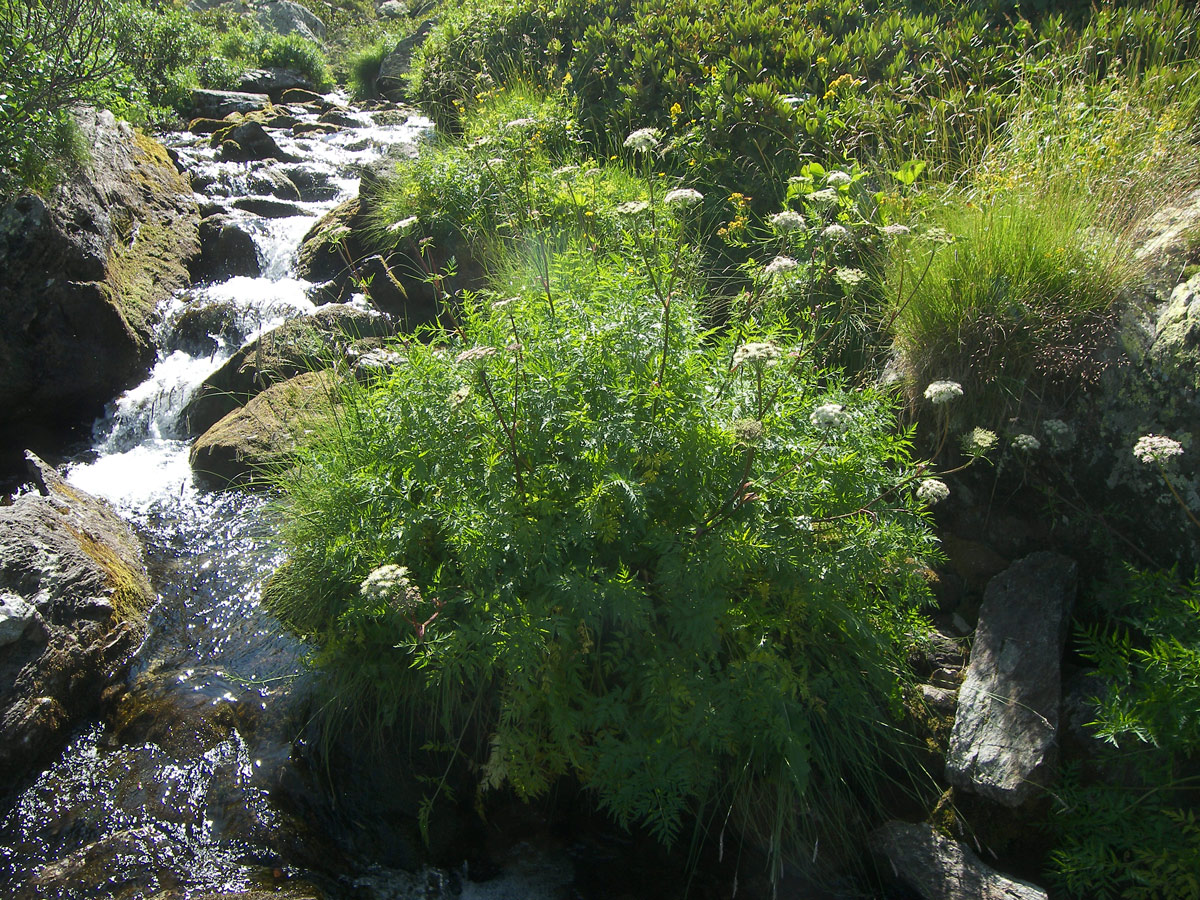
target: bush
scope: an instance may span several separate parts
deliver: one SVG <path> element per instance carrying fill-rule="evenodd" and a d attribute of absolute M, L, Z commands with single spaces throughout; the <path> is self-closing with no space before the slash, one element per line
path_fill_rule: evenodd
<path fill-rule="evenodd" d="M 109 37 L 114 9 L 106 0 L 0 0 L 0 196 L 46 180 L 55 160 L 72 148 L 72 131 L 65 112 L 70 105 L 102 97 L 111 87 L 111 80 L 120 68 L 116 50 Z"/>
<path fill-rule="evenodd" d="M 1086 632 L 1081 642 L 1083 655 L 1097 665 L 1097 682 L 1102 688 L 1091 730 L 1117 750 L 1101 757 L 1104 768 L 1095 773 L 1077 766 L 1060 791 L 1055 826 L 1059 845 L 1050 859 L 1057 881 L 1072 896 L 1095 898 L 1186 898 L 1200 896 L 1200 829 L 1193 795 L 1200 781 L 1200 595 L 1200 581 L 1184 582 L 1173 573 L 1132 573 L 1113 586 L 1102 608 L 1106 620 Z"/>
<path fill-rule="evenodd" d="M 903 650 L 922 629 L 914 612 L 927 596 L 920 569 L 934 547 L 913 491 L 907 436 L 896 432 L 892 400 L 878 390 L 848 390 L 787 335 L 750 317 L 723 338 L 706 330 L 700 311 L 709 302 L 695 273 L 689 221 L 697 207 L 664 207 L 661 190 L 639 184 L 645 202 L 623 207 L 621 236 L 599 253 L 575 215 L 547 216 L 541 255 L 515 240 L 496 256 L 488 291 L 455 298 L 455 329 L 394 346 L 402 361 L 380 383 L 345 387 L 345 418 L 312 441 L 280 479 L 286 495 L 278 513 L 289 559 L 266 589 L 267 603 L 285 623 L 313 642 L 345 719 L 382 734 L 413 721 L 430 743 L 468 758 L 484 790 L 508 786 L 524 797 L 543 795 L 561 776 L 577 778 L 618 822 L 642 824 L 666 841 L 694 822 L 729 818 L 773 847 L 861 825 L 904 741 L 891 723 L 903 696 Z M 536 124 L 522 124 L 524 139 L 506 130 L 492 139 L 524 141 Z M 822 860 L 838 854 L 839 841 L 821 841 Z M 512 191 L 504 203 L 529 204 L 530 194 Z M 534 219 L 528 206 L 511 214 L 526 223 Z"/>

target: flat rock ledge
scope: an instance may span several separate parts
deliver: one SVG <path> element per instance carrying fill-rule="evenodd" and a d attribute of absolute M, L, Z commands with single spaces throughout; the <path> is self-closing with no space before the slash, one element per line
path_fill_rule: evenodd
<path fill-rule="evenodd" d="M 20 495 L 11 505 L 0 507 L 0 798 L 59 750 L 78 721 L 95 715 L 102 690 L 122 673 L 142 637 L 145 613 L 154 600 L 138 540 L 107 503 L 73 488 L 37 457 L 27 453 L 36 491 Z"/>
<path fill-rule="evenodd" d="M 1061 660 L 1076 590 L 1077 566 L 1071 559 L 1051 552 L 1038 552 L 1024 558 L 987 582 L 967 675 L 961 688 L 947 756 L 946 775 L 951 784 L 1015 809 L 1039 793 L 1056 775 L 1061 697 Z"/>
<path fill-rule="evenodd" d="M 871 848 L 883 863 L 885 877 L 893 876 L 926 900 L 1048 900 L 1047 892 L 1033 884 L 1005 876 L 982 863 L 971 850 L 959 842 L 937 832 L 929 824 L 913 824 L 896 821 L 879 828 L 871 837 Z"/>

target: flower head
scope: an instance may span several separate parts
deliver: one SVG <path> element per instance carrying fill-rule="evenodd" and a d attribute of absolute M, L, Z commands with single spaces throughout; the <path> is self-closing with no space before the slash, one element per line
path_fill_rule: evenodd
<path fill-rule="evenodd" d="M 524 129 L 536 124 L 536 119 L 529 117 L 522 117 L 508 122 L 504 125 L 505 130 Z"/>
<path fill-rule="evenodd" d="M 737 369 L 744 363 L 760 366 L 773 363 L 781 355 L 778 348 L 773 342 L 768 341 L 764 342 L 749 342 L 739 347 L 733 356 L 733 368 Z"/>
<path fill-rule="evenodd" d="M 456 363 L 470 363 L 482 361 L 496 354 L 496 348 L 485 346 L 476 346 L 463 351 L 456 356 Z"/>
<path fill-rule="evenodd" d="M 834 242 L 846 240 L 850 237 L 850 232 L 846 227 L 836 223 L 827 226 L 822 232 L 822 236 L 827 240 Z"/>
<path fill-rule="evenodd" d="M 579 171 L 579 165 L 569 164 L 560 167 L 552 171 L 553 176 L 562 178 L 575 173 Z"/>
<path fill-rule="evenodd" d="M 916 497 L 928 505 L 934 505 L 948 498 L 951 490 L 943 481 L 936 479 L 923 479 L 916 490 Z"/>
<path fill-rule="evenodd" d="M 633 200 L 622 203 L 616 207 L 616 211 L 621 215 L 632 216 L 640 214 L 649 209 L 649 202 L 644 200 Z"/>
<path fill-rule="evenodd" d="M 998 441 L 996 433 L 987 429 L 977 427 L 962 437 L 962 446 L 965 453 L 971 456 L 982 456 L 995 447 Z"/>
<path fill-rule="evenodd" d="M 785 210 L 774 214 L 769 217 L 769 221 L 772 227 L 779 233 L 789 233 L 802 230 L 807 226 L 804 218 L 800 213 L 790 210 Z"/>
<path fill-rule="evenodd" d="M 1052 448 L 1059 450 L 1068 450 L 1073 446 L 1075 439 L 1075 432 L 1069 424 L 1059 419 L 1047 419 L 1042 424 L 1042 429 Z"/>
<path fill-rule="evenodd" d="M 657 129 L 651 128 L 642 128 L 631 132 L 624 141 L 624 147 L 635 152 L 650 152 L 657 148 L 659 141 L 659 133 Z"/>
<path fill-rule="evenodd" d="M 807 196 L 808 201 L 819 204 L 831 204 L 837 201 L 837 191 L 833 188 L 827 188 L 811 192 Z"/>
<path fill-rule="evenodd" d="M 769 278 L 773 278 L 795 270 L 798 266 L 797 261 L 790 257 L 781 255 L 776 257 L 764 267 L 764 274 Z"/>
<path fill-rule="evenodd" d="M 838 282 L 844 289 L 852 290 L 860 285 L 867 277 L 865 272 L 858 268 L 838 267 L 834 273 L 834 280 Z"/>
<path fill-rule="evenodd" d="M 1180 442 L 1164 436 L 1150 434 L 1140 437 L 1133 450 L 1134 455 L 1142 462 L 1148 464 L 1162 464 L 1183 453 L 1183 448 Z"/>
<path fill-rule="evenodd" d="M 663 203 L 669 207 L 690 208 L 701 202 L 703 198 L 703 194 L 695 189 L 687 188 L 678 188 L 670 191 L 664 196 Z"/>
<path fill-rule="evenodd" d="M 469 398 L 471 392 L 469 386 L 461 386 L 451 393 L 447 399 L 452 409 L 456 409 L 462 406 Z"/>
<path fill-rule="evenodd" d="M 394 564 L 386 564 L 372 570 L 366 578 L 360 583 L 360 592 L 363 597 L 374 600 L 385 600 L 392 595 L 409 587 L 409 568 Z"/>
<path fill-rule="evenodd" d="M 921 236 L 927 241 L 937 244 L 953 244 L 956 240 L 953 234 L 941 227 L 935 226 L 927 228 L 923 231 Z"/>
<path fill-rule="evenodd" d="M 931 382 L 924 391 L 924 397 L 935 405 L 943 405 L 963 395 L 962 386 L 957 382 L 945 380 Z"/>
<path fill-rule="evenodd" d="M 852 179 L 851 175 L 844 171 L 836 170 L 829 173 L 826 178 L 826 184 L 835 188 L 851 184 Z"/>
<path fill-rule="evenodd" d="M 389 225 L 386 230 L 391 233 L 401 236 L 406 234 L 417 224 L 419 220 L 417 216 L 410 216 Z"/>
<path fill-rule="evenodd" d="M 1016 450 L 1025 453 L 1029 453 L 1040 449 L 1041 445 L 1040 441 L 1033 435 L 1025 433 L 1021 433 L 1014 436 L 1011 441 L 1011 446 Z"/>
<path fill-rule="evenodd" d="M 810 416 L 810 423 L 816 427 L 840 432 L 844 432 L 850 427 L 851 417 L 842 404 L 836 403 L 827 403 L 816 407 Z"/>
<path fill-rule="evenodd" d="M 881 228 L 881 233 L 888 237 L 903 237 L 910 234 L 911 230 L 908 226 L 901 224 L 890 224 Z"/>

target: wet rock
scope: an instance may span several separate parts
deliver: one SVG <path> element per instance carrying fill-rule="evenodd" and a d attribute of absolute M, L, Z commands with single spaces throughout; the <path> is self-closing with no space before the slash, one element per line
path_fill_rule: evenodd
<path fill-rule="evenodd" d="M 201 242 L 201 252 L 190 268 L 191 275 L 194 281 L 217 282 L 236 276 L 258 277 L 262 272 L 256 245 L 252 236 L 238 219 L 224 212 L 201 219 L 199 231 Z"/>
<path fill-rule="evenodd" d="M 308 211 L 295 203 L 276 199 L 261 197 L 243 197 L 233 202 L 232 207 L 266 218 L 281 218 L 311 215 Z"/>
<path fill-rule="evenodd" d="M 202 118 L 194 118 L 189 124 L 187 130 L 194 134 L 201 135 L 210 135 L 230 127 L 231 122 L 224 118 Z"/>
<path fill-rule="evenodd" d="M 249 328 L 244 310 L 233 302 L 219 301 L 192 304 L 179 315 L 172 330 L 172 338 L 165 348 L 169 351 L 181 350 L 193 356 L 211 355 L 222 346 L 237 346 L 243 341 Z"/>
<path fill-rule="evenodd" d="M 281 97 L 282 102 L 288 104 L 301 104 L 316 103 L 322 101 L 322 95 L 310 90 L 298 89 L 295 88 L 284 91 Z"/>
<path fill-rule="evenodd" d="M 274 165 L 268 165 L 251 171 L 248 176 L 248 185 L 251 192 L 257 195 L 269 195 L 281 200 L 294 201 L 301 201 L 300 193 L 294 182 Z"/>
<path fill-rule="evenodd" d="M 313 13 L 303 6 L 291 0 L 267 0 L 256 4 L 258 21 L 266 29 L 281 35 L 297 34 L 306 39 L 318 43 L 322 41 L 327 33 L 325 23 Z"/>
<path fill-rule="evenodd" d="M 0 792 L 17 787 L 16 783 L 60 749 L 74 724 L 93 712 L 102 691 L 127 665 L 144 629 L 144 616 L 154 597 L 144 568 L 140 543 L 108 504 L 70 487 L 51 469 L 31 454 L 27 455 L 37 491 L 20 496 L 10 506 L 0 507 L 0 590 L 10 638 L 0 649 Z"/>
<path fill-rule="evenodd" d="M 357 128 L 362 127 L 362 123 L 359 119 L 346 110 L 334 109 L 324 113 L 319 117 L 318 122 L 322 124 L 334 125 L 340 128 Z"/>
<path fill-rule="evenodd" d="M 422 280 L 404 276 L 390 268 L 381 256 L 373 255 L 361 262 L 358 273 L 358 281 L 372 306 L 394 319 L 399 329 L 405 332 L 410 332 L 420 325 L 438 321 L 439 311 L 432 294 Z"/>
<path fill-rule="evenodd" d="M 192 106 L 193 114 L 201 119 L 220 120 L 232 113 L 247 113 L 262 109 L 268 105 L 271 99 L 266 93 L 202 90 L 197 89 L 192 91 Z"/>
<path fill-rule="evenodd" d="M 394 50 L 382 59 L 375 85 L 377 92 L 391 101 L 404 101 L 407 97 L 407 75 L 411 66 L 412 54 L 426 39 L 436 23 L 436 19 L 427 19 L 411 35 L 399 41 Z"/>
<path fill-rule="evenodd" d="M 243 74 L 239 81 L 239 87 L 242 91 L 268 95 L 274 101 L 280 100 L 284 92 L 293 89 L 313 90 L 316 86 L 304 74 L 293 69 L 283 68 L 253 69 Z"/>
<path fill-rule="evenodd" d="M 292 131 L 293 135 L 297 137 L 308 135 L 325 135 L 337 133 L 340 129 L 338 126 L 328 123 L 306 121 L 300 122 L 293 126 Z"/>
<path fill-rule="evenodd" d="M 1076 564 L 1071 560 L 1055 553 L 1039 552 L 1018 561 L 987 584 L 966 678 L 960 690 L 955 722 L 947 754 L 946 775 L 951 783 L 1013 808 L 1032 798 L 1053 780 L 1056 771 L 1061 697 L 1061 654 L 1065 644 L 1076 587 Z"/>
<path fill-rule="evenodd" d="M 209 429 L 222 418 L 271 385 L 308 371 L 326 367 L 341 355 L 341 348 L 362 337 L 386 335 L 392 331 L 392 324 L 384 318 L 350 306 L 328 305 L 312 316 L 287 322 L 240 350 L 217 371 L 206 380 L 183 412 L 184 424 L 189 434 L 199 434 Z"/>
<path fill-rule="evenodd" d="M 143 377 L 154 360 L 153 331 L 158 303 L 189 282 L 188 263 L 199 251 L 198 210 L 188 179 L 179 174 L 164 147 L 103 111 L 79 110 L 75 116 L 91 160 L 46 196 L 24 195 L 0 206 L 0 376 L 0 468 L 15 472 L 21 468 L 20 450 L 25 446 L 58 445 L 67 431 L 90 424 L 108 400 Z"/>
<path fill-rule="evenodd" d="M 313 282 L 348 281 L 350 273 L 347 261 L 362 258 L 366 255 L 366 248 L 358 238 L 358 233 L 365 225 L 363 202 L 359 196 L 342 203 L 323 216 L 304 237 L 298 252 L 297 273 L 299 277 Z"/>
<path fill-rule="evenodd" d="M 220 143 L 220 156 L 223 161 L 244 162 L 271 159 L 288 161 L 292 159 L 280 149 L 278 145 L 258 121 L 246 121 L 233 127 Z"/>
<path fill-rule="evenodd" d="M 881 873 L 886 879 L 889 874 L 925 900 L 1046 900 L 1048 893 L 1031 883 L 1006 877 L 982 863 L 970 849 L 948 837 L 938 833 L 930 825 L 891 822 L 873 833 L 871 841 L 873 853 L 882 858 Z"/>
<path fill-rule="evenodd" d="M 288 170 L 288 177 L 299 193 L 299 199 L 304 202 L 316 202 L 330 200 L 340 195 L 341 189 L 334 181 L 331 173 L 313 166 L 299 166 Z"/>
<path fill-rule="evenodd" d="M 273 385 L 219 421 L 197 439 L 188 458 L 199 484 L 210 489 L 222 489 L 234 486 L 250 488 L 267 486 L 269 470 L 278 467 L 304 436 L 332 418 L 335 401 L 336 381 L 329 371 L 305 373 Z"/>

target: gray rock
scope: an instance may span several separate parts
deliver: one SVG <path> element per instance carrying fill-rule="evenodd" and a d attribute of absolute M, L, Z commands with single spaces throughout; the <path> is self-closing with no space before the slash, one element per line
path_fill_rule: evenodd
<path fill-rule="evenodd" d="M 938 833 L 930 825 L 890 822 L 872 834 L 871 839 L 872 850 L 884 859 L 884 875 L 887 871 L 926 900 L 1046 900 L 1048 894 L 1036 885 L 1004 876 L 982 863 L 969 848 L 954 840 Z"/>
<path fill-rule="evenodd" d="M 201 253 L 189 269 L 195 281 L 217 282 L 236 276 L 258 277 L 262 272 L 256 245 L 252 236 L 235 217 L 222 213 L 201 219 L 199 232 L 201 241 Z"/>
<path fill-rule="evenodd" d="M 280 218 L 302 216 L 311 216 L 310 212 L 295 203 L 272 198 L 260 197 L 242 197 L 232 203 L 232 207 L 266 218 Z"/>
<path fill-rule="evenodd" d="M 154 597 L 143 565 L 140 545 L 125 524 L 107 504 L 69 486 L 49 467 L 28 453 L 37 492 L 21 495 L 10 506 L 0 507 L 0 595 L 12 638 L 0 645 L 0 792 L 9 790 L 22 777 L 60 749 L 75 723 L 93 713 L 101 692 L 128 664 L 144 629 L 144 616 Z"/>
<path fill-rule="evenodd" d="M 178 172 L 163 146 L 105 112 L 82 109 L 75 116 L 92 159 L 44 198 L 28 194 L 0 206 L 0 372 L 0 445 L 9 456 L 0 461 L 0 468 L 19 471 L 23 446 L 56 445 L 63 432 L 89 423 L 118 392 L 140 381 L 154 360 L 153 331 L 159 302 L 189 282 L 187 263 L 199 252 L 198 209 L 188 180 Z"/>
<path fill-rule="evenodd" d="M 382 59 L 376 81 L 376 91 L 388 100 L 399 101 L 407 99 L 407 74 L 411 66 L 412 57 L 415 51 L 426 39 L 436 23 L 436 19 L 428 19 L 419 26 L 414 33 L 398 42 L 394 50 Z"/>
<path fill-rule="evenodd" d="M 242 91 L 268 95 L 273 101 L 278 101 L 286 90 L 295 89 L 312 90 L 316 87 L 305 75 L 293 69 L 279 68 L 251 70 L 243 74 L 239 81 L 239 86 Z"/>
<path fill-rule="evenodd" d="M 1181 280 L 1186 266 L 1191 262 L 1195 262 L 1192 237 L 1200 226 L 1200 190 L 1195 190 L 1174 204 L 1165 206 L 1147 219 L 1142 227 L 1143 241 L 1135 252 L 1135 257 L 1145 265 L 1153 287 L 1159 290 L 1168 291 Z"/>
<path fill-rule="evenodd" d="M 243 162 L 270 159 L 291 161 L 291 157 L 284 153 L 262 125 L 255 121 L 245 121 L 231 129 L 228 133 L 222 136 L 220 159 L 226 161 Z"/>
<path fill-rule="evenodd" d="M 38 616 L 36 608 L 19 595 L 5 589 L 0 589 L 0 648 L 12 643 L 22 638 L 30 626 Z"/>
<path fill-rule="evenodd" d="M 219 120 L 232 113 L 247 113 L 263 109 L 270 103 L 271 98 L 264 92 L 238 92 L 195 89 L 192 93 L 192 104 L 194 116 L 201 119 Z"/>
<path fill-rule="evenodd" d="M 295 183 L 273 163 L 249 171 L 247 178 L 248 186 L 253 194 L 271 196 L 281 200 L 298 201 L 302 199 Z"/>
<path fill-rule="evenodd" d="M 381 17 L 400 19 L 405 18 L 408 14 L 408 10 L 407 5 L 399 0 L 386 0 L 378 7 L 377 11 Z"/>
<path fill-rule="evenodd" d="M 1061 695 L 1061 658 L 1075 595 L 1077 571 L 1074 561 L 1057 554 L 1039 551 L 1017 562 L 987 583 L 967 675 L 960 690 L 955 722 L 947 752 L 946 775 L 951 783 L 1013 808 L 1025 802 L 1051 782 L 1056 772 Z"/>
<path fill-rule="evenodd" d="M 287 177 L 297 190 L 299 194 L 299 199 L 304 202 L 314 202 L 325 201 L 333 199 L 341 193 L 341 188 L 334 182 L 332 173 L 312 165 L 301 165 L 287 170 Z"/>
<path fill-rule="evenodd" d="M 1172 291 L 1166 304 L 1157 317 L 1153 342 L 1148 353 L 1149 360 L 1164 381 L 1177 383 L 1182 390 L 1194 392 L 1200 389 L 1200 273 L 1185 282 L 1177 285 Z"/>
<path fill-rule="evenodd" d="M 256 4 L 258 21 L 264 28 L 282 35 L 297 34 L 306 39 L 320 44 L 326 34 L 326 27 L 323 21 L 305 7 L 291 0 L 267 0 L 267 2 Z"/>

